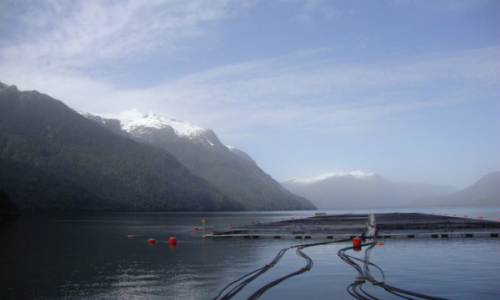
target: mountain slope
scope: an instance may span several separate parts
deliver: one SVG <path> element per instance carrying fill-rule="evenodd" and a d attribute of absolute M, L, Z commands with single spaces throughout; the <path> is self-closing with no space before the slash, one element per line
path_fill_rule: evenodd
<path fill-rule="evenodd" d="M 252 210 L 290 210 L 315 209 L 315 206 L 305 199 L 289 192 L 262 170 L 257 165 L 247 154 L 235 148 L 223 145 L 213 131 L 185 122 L 153 113 L 143 114 L 136 112 L 130 112 L 131 118 L 123 120 L 125 130 L 138 141 L 157 146 L 166 150 L 170 153 L 193 173 L 207 180 L 225 194 L 241 203 L 245 207 Z"/>
<path fill-rule="evenodd" d="M 0 226 L 2 222 L 4 217 L 8 217 L 13 215 L 17 215 L 19 213 L 18 210 L 17 206 L 12 202 L 8 194 L 4 191 L 0 189 Z"/>
<path fill-rule="evenodd" d="M 438 196 L 451 194 L 455 190 L 449 187 L 424 184 L 402 183 L 393 183 L 378 175 L 371 173 L 364 173 L 360 171 L 354 171 L 352 172 L 343 172 L 331 173 L 308 179 L 295 179 L 282 183 L 283 186 L 293 192 L 309 199 L 321 209 L 348 209 L 369 208 L 400 207 L 409 206 L 413 201 L 430 196 Z"/>
<path fill-rule="evenodd" d="M 203 179 L 193 175 L 180 163 L 167 152 L 152 146 L 138 143 L 128 138 L 122 137 L 85 118 L 69 108 L 61 102 L 35 91 L 21 92 L 15 87 L 2 84 L 0 88 L 0 162 L 2 169 L 0 180 L 0 187 L 9 193 L 21 209 L 97 209 L 130 210 L 192 211 L 203 210 L 235 210 L 243 207 L 219 192 Z"/>
<path fill-rule="evenodd" d="M 500 205 L 500 172 L 494 172 L 483 177 L 471 186 L 463 190 L 459 191 L 440 201 L 434 202 L 439 205 L 452 206 L 470 206 L 485 205 L 487 206 Z"/>

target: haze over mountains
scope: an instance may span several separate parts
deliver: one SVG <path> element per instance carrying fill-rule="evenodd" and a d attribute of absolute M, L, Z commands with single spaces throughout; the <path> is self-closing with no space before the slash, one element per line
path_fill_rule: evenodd
<path fill-rule="evenodd" d="M 469 188 L 459 191 L 449 186 L 402 182 L 391 182 L 379 175 L 372 173 L 365 173 L 361 171 L 341 172 L 324 174 L 313 178 L 303 179 L 294 179 L 281 183 L 285 188 L 312 201 L 320 209 L 341 209 L 374 208 L 409 207 L 418 206 L 450 206 L 473 205 L 500 205 L 500 172 L 493 173 L 486 176 Z"/>
<path fill-rule="evenodd" d="M 96 124 L 97 117 L 92 121 L 75 112 L 60 101 L 35 91 L 18 91 L 16 87 L 0 83 L 0 186 L 21 209 L 110 210 L 184 211 L 294 209 L 310 209 L 315 208 L 309 201 L 294 195 L 284 189 L 276 182 L 274 186 L 270 183 L 262 188 L 258 185 L 253 185 L 253 190 L 248 191 L 260 196 L 270 189 L 267 196 L 257 197 L 255 201 L 245 201 L 252 196 L 233 197 L 221 191 L 210 182 L 196 175 L 164 149 L 145 143 L 140 143 L 132 139 L 130 134 L 122 132 L 119 120 L 100 120 L 104 126 Z M 205 136 L 216 142 L 215 133 L 207 131 Z M 271 178 L 263 172 L 254 171 L 273 183 Z M 168 133 L 171 128 L 162 128 L 162 132 Z M 241 157 L 224 148 L 232 156 Z M 186 140 L 180 140 L 179 145 L 185 145 Z M 249 164 L 248 158 L 240 159 Z M 189 150 L 182 148 L 181 152 Z"/>
<path fill-rule="evenodd" d="M 253 210 L 310 209 L 316 208 L 308 200 L 295 195 L 283 188 L 280 184 L 259 168 L 250 156 L 235 147 L 223 145 L 213 131 L 190 123 L 165 116 L 154 112 L 142 113 L 134 110 L 121 115 L 121 122 L 123 131 L 139 142 L 153 145 L 166 150 L 185 166 L 194 174 L 205 179 L 226 195 L 238 201 L 248 208 Z M 118 133 L 115 120 L 98 117 L 87 113 L 85 116 Z"/>
<path fill-rule="evenodd" d="M 421 206 L 466 206 L 475 205 L 496 206 L 500 205 L 500 172 L 494 172 L 484 176 L 471 186 L 462 190 L 456 192 L 446 197 L 438 197 L 429 199 L 425 199 L 414 204 Z"/>

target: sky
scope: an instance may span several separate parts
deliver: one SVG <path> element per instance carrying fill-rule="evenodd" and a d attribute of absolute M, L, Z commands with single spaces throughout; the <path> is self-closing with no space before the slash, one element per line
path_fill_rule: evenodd
<path fill-rule="evenodd" d="M 213 129 L 223 143 L 234 146 L 248 153 L 264 171 L 280 182 L 295 178 L 307 178 L 330 172 L 358 170 L 377 173 L 391 181 L 405 181 L 451 185 L 460 189 L 471 185 L 481 177 L 500 168 L 500 1 L 494 0 L 351 0 L 144 0 L 130 1 L 0 0 L 0 81 L 23 90 L 37 90 L 62 101 L 75 110 L 103 114 L 116 114 L 134 109 L 157 112 Z"/>

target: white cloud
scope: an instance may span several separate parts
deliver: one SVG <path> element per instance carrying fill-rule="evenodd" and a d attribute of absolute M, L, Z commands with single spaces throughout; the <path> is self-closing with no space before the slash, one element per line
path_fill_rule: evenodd
<path fill-rule="evenodd" d="M 499 47 L 464 52 L 436 54 L 430 57 L 421 57 L 370 65 L 345 65 L 323 62 L 320 66 L 314 61 L 303 61 L 291 58 L 252 62 L 222 67 L 190 75 L 164 84 L 156 88 L 156 93 L 162 97 L 155 105 L 168 107 L 181 106 L 186 110 L 180 113 L 186 116 L 190 114 L 202 119 L 196 122 L 216 124 L 222 127 L 222 123 L 239 124 L 246 126 L 253 124 L 297 124 L 312 123 L 316 126 L 341 126 L 346 124 L 357 125 L 371 121 L 413 112 L 424 108 L 441 107 L 465 100 L 472 101 L 480 93 L 490 94 L 495 91 L 496 83 L 500 80 Z"/>
<path fill-rule="evenodd" d="M 31 66 L 35 65 L 39 68 L 54 71 L 59 71 L 74 68 L 85 68 L 102 61 L 132 59 L 138 55 L 142 57 L 158 53 L 172 53 L 186 46 L 182 41 L 205 36 L 210 32 L 211 26 L 232 15 L 239 5 L 230 1 L 194 1 L 168 0 L 166 1 L 69 1 L 26 2 L 21 17 L 24 21 L 18 31 L 24 35 L 2 49 L 1 54 L 4 62 L 9 59 L 18 63 L 23 61 Z"/>
<path fill-rule="evenodd" d="M 145 111 L 155 110 L 229 133 L 260 126 L 272 126 L 318 128 L 329 131 L 357 128 L 371 122 L 407 115 L 425 108 L 442 107 L 460 101 L 472 101 L 477 94 L 498 93 L 497 85 L 500 80 L 500 47 L 496 47 L 366 63 L 338 63 L 332 59 L 340 49 L 321 47 L 273 58 L 242 62 L 200 71 L 144 89 L 115 88 L 100 70 L 91 68 L 104 61 L 109 64 L 138 59 L 157 53 L 172 53 L 189 46 L 186 41 L 196 38 L 207 38 L 222 21 L 232 17 L 252 3 L 247 1 L 192 1 L 171 0 L 167 1 L 108 1 L 71 1 L 29 2 L 23 14 L 22 36 L 0 47 L 0 75 L 8 74 L 9 84 L 17 84 L 21 89 L 34 88 L 60 99 L 78 109 L 99 112 L 117 112 L 134 108 Z M 336 9 L 326 1 L 292 1 L 310 15 Z"/>
<path fill-rule="evenodd" d="M 120 90 L 100 81 L 68 73 L 33 72 L 27 80 L 38 89 L 66 102 L 75 108 L 97 112 L 117 112 L 134 108 L 144 111 L 154 110 L 216 129 L 223 134 L 229 134 L 263 126 L 269 126 L 329 131 L 354 130 L 361 127 L 370 127 L 372 123 L 410 115 L 423 109 L 444 107 L 465 101 L 472 101 L 482 93 L 489 96 L 493 93 L 499 93 L 496 83 L 500 82 L 499 47 L 413 58 L 370 65 L 355 64 L 347 65 L 333 63 L 323 60 L 319 65 L 316 60 L 304 60 L 302 56 L 289 55 L 279 58 L 229 65 L 196 73 L 149 88 Z"/>

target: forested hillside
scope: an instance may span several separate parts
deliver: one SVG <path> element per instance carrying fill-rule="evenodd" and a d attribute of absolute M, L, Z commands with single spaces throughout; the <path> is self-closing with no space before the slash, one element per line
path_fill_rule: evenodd
<path fill-rule="evenodd" d="M 116 134 L 83 117 L 59 101 L 35 91 L 21 92 L 14 86 L 0 84 L 0 187 L 6 191 L 21 209 L 87 209 L 168 211 L 233 210 L 244 209 L 241 205 L 221 193 L 205 180 L 193 175 L 180 163 L 166 151 Z"/>

